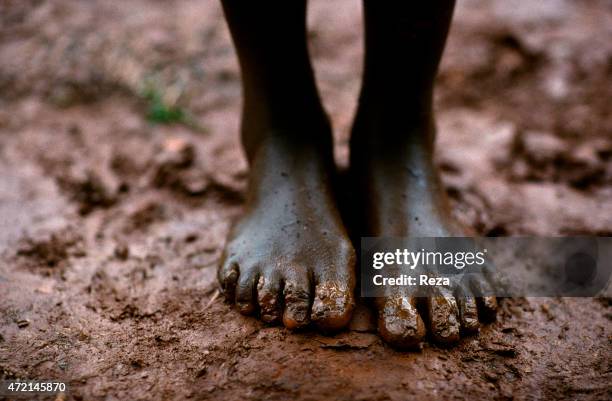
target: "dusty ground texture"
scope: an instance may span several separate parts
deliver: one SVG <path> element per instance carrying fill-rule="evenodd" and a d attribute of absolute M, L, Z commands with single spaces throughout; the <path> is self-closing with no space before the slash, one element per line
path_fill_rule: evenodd
<path fill-rule="evenodd" d="M 69 398 L 80 400 L 195 399 L 361 399 L 365 400 L 442 399 L 610 399 L 612 395 L 612 312 L 609 301 L 589 299 L 506 299 L 498 320 L 449 350 L 426 344 L 421 352 L 398 353 L 383 344 L 367 326 L 329 338 L 309 331 L 295 334 L 241 316 L 216 297 L 215 269 L 231 218 L 240 213 L 247 169 L 238 141 L 239 75 L 218 2 L 206 0 L 148 1 L 12 0 L 0 4 L 0 378 L 66 379 L 72 388 Z M 458 217 L 484 235 L 545 234 L 612 234 L 612 85 L 612 7 L 609 1 L 467 1 L 460 1 L 438 85 L 439 138 L 437 156 Z M 362 57 L 359 2 L 314 0 L 310 12 L 312 50 L 320 86 L 336 130 L 338 162 L 346 166 L 346 143 L 359 84 Z"/>

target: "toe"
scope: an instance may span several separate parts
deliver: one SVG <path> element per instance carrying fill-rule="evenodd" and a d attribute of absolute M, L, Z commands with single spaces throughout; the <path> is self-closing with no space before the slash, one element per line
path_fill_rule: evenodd
<path fill-rule="evenodd" d="M 480 315 L 484 321 L 490 321 L 495 320 L 497 312 L 498 305 L 496 297 L 490 296 L 486 296 L 478 298 L 480 309 Z"/>
<path fill-rule="evenodd" d="M 472 333 L 478 331 L 479 327 L 478 312 L 476 299 L 470 291 L 462 288 L 457 291 L 457 300 L 459 311 L 459 316 L 462 329 L 467 333 Z"/>
<path fill-rule="evenodd" d="M 496 297 L 491 295 L 494 293 L 492 287 L 486 279 L 479 277 L 477 278 L 473 278 L 470 282 L 472 292 L 476 295 L 481 318 L 486 321 L 490 321 L 495 319 L 497 312 L 497 308 L 498 306 Z"/>
<path fill-rule="evenodd" d="M 326 331 L 332 331 L 340 329 L 344 327 L 349 323 L 354 305 L 353 287 L 346 281 L 324 281 L 316 285 L 314 298 L 311 315 L 311 320 L 316 323 L 319 328 Z"/>
<path fill-rule="evenodd" d="M 260 310 L 260 316 L 263 321 L 269 323 L 277 322 L 280 318 L 281 314 L 281 305 L 280 300 L 281 290 L 281 281 L 279 276 L 275 274 L 269 274 L 265 275 L 261 275 L 258 281 L 257 288 L 257 297 Z"/>
<path fill-rule="evenodd" d="M 304 326 L 308 324 L 310 320 L 310 315 L 309 311 L 310 305 L 310 280 L 305 270 L 292 270 L 291 273 L 286 274 L 283 293 L 284 301 L 283 324 L 289 329 L 296 329 Z"/>
<path fill-rule="evenodd" d="M 311 312 L 311 319 L 322 331 L 334 331 L 345 327 L 350 321 L 355 304 L 354 294 L 355 280 L 355 252 L 349 241 L 341 241 L 338 247 L 339 253 L 335 261 L 330 261 L 319 269 L 315 277 L 315 286 L 314 297 Z"/>
<path fill-rule="evenodd" d="M 426 332 L 424 323 L 415 306 L 416 302 L 415 298 L 404 296 L 391 296 L 379 300 L 378 327 L 379 333 L 383 339 L 392 346 L 399 348 L 414 348 L 420 344 Z"/>
<path fill-rule="evenodd" d="M 220 266 L 218 270 L 218 279 L 223 293 L 228 301 L 232 302 L 235 297 L 235 293 L 236 285 L 239 275 L 239 271 L 238 264 L 230 260 L 224 260 Z"/>
<path fill-rule="evenodd" d="M 434 340 L 440 343 L 452 343 L 458 341 L 460 337 L 460 325 L 458 319 L 458 311 L 456 299 L 445 289 L 438 289 L 427 299 L 430 321 L 431 334 Z"/>
<path fill-rule="evenodd" d="M 258 276 L 258 270 L 254 267 L 249 269 L 242 269 L 236 286 L 235 295 L 236 306 L 241 313 L 247 315 L 252 314 L 256 309 L 256 293 L 255 288 Z"/>

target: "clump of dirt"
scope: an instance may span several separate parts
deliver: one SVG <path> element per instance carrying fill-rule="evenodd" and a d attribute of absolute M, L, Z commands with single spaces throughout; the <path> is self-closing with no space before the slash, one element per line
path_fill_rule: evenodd
<path fill-rule="evenodd" d="M 163 205 L 155 202 L 146 203 L 146 204 L 128 216 L 127 220 L 124 226 L 124 231 L 128 233 L 139 230 L 142 231 L 146 230 L 150 225 L 157 221 L 160 221 L 164 219 L 166 214 Z"/>
<path fill-rule="evenodd" d="M 40 234 L 36 237 L 24 237 L 17 246 L 17 251 L 18 263 L 21 263 L 35 270 L 49 274 L 54 271 L 62 269 L 71 257 L 83 257 L 87 255 L 84 246 L 83 238 L 76 233 L 78 232 L 70 227 L 61 231 L 43 234 Z"/>
<path fill-rule="evenodd" d="M 510 161 L 511 178 L 519 181 L 550 182 L 564 182 L 579 190 L 594 187 L 608 186 L 612 184 L 612 171 L 609 154 L 612 150 L 612 140 L 601 140 L 583 144 L 573 147 L 550 133 L 530 132 L 525 132 L 516 138 L 513 155 Z"/>
<path fill-rule="evenodd" d="M 177 173 L 192 166 L 195 157 L 195 153 L 193 145 L 179 138 L 169 138 L 159 150 L 155 159 L 156 169 L 154 176 L 154 184 L 160 187 L 167 186 L 173 186 L 181 181 L 175 177 Z"/>
<path fill-rule="evenodd" d="M 57 178 L 59 188 L 66 192 L 70 200 L 77 203 L 79 208 L 79 213 L 85 215 L 97 208 L 107 208 L 113 205 L 117 201 L 118 191 L 110 188 L 112 184 L 105 183 L 99 175 L 94 171 L 89 170 L 73 174 L 69 173 L 63 176 Z"/>
<path fill-rule="evenodd" d="M 152 184 L 158 188 L 167 188 L 181 195 L 194 198 L 211 196 L 228 203 L 239 204 L 244 202 L 243 185 L 230 177 L 229 179 L 217 175 L 213 172 L 206 171 L 202 166 L 195 163 L 195 149 L 193 145 L 180 138 L 171 137 L 167 139 L 162 145 L 153 161 L 153 167 Z"/>
<path fill-rule="evenodd" d="M 68 399 L 382 399 L 610 399 L 610 311 L 609 298 L 504 299 L 498 319 L 449 349 L 426 342 L 419 352 L 397 353 L 378 338 L 368 305 L 360 305 L 349 331 L 326 337 L 310 329 L 294 333 L 240 315 L 217 293 L 216 268 L 232 219 L 242 211 L 248 169 L 239 144 L 240 89 L 238 67 L 219 4 L 211 0 L 170 2 L 38 1 L 0 2 L 0 222 L 0 378 L 55 379 L 69 382 Z M 483 235 L 609 235 L 612 224 L 612 120 L 609 116 L 612 13 L 606 1 L 505 1 L 466 0 L 459 3 L 437 86 L 437 161 L 456 216 Z M 360 3 L 312 0 L 309 14 L 311 49 L 321 93 L 335 128 L 335 154 L 341 168 L 348 164 L 348 137 L 359 90 L 362 47 Z"/>

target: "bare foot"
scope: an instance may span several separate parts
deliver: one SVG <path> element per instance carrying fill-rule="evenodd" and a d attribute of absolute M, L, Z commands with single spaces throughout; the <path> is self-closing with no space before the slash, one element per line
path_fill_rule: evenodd
<path fill-rule="evenodd" d="M 365 217 L 362 235 L 388 237 L 437 237 L 470 236 L 469 231 L 459 226 L 449 213 L 445 194 L 432 161 L 433 143 L 433 123 L 426 123 L 424 128 L 411 129 L 404 139 L 384 140 L 375 136 L 368 136 L 375 139 L 364 141 L 363 127 L 357 126 L 354 133 L 351 167 L 353 176 L 363 197 L 361 214 Z M 454 294 L 438 289 L 434 295 L 425 300 L 428 318 L 427 326 L 417 308 L 417 299 L 400 292 L 394 295 L 376 299 L 375 303 L 378 313 L 378 329 L 385 342 L 400 348 L 414 347 L 422 341 L 428 328 L 433 339 L 440 343 L 452 343 L 459 340 L 461 332 L 473 332 L 479 330 L 479 317 L 494 317 L 497 306 L 495 298 L 487 297 L 478 300 L 470 293 Z"/>
<path fill-rule="evenodd" d="M 348 325 L 354 305 L 355 267 L 355 253 L 337 210 L 331 188 L 334 163 L 325 156 L 328 152 L 321 151 L 312 145 L 297 145 L 286 140 L 289 135 L 270 135 L 269 139 L 260 146 L 251 163 L 250 189 L 245 213 L 235 225 L 230 233 L 218 273 L 220 283 L 227 299 L 235 303 L 242 314 L 258 314 L 263 321 L 270 323 L 280 321 L 289 329 L 300 328 L 312 321 L 322 330 L 336 330 Z"/>

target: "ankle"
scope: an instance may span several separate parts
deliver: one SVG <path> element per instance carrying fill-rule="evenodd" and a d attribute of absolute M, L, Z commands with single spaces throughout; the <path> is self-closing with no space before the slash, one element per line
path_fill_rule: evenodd
<path fill-rule="evenodd" d="M 313 147 L 322 151 L 328 149 L 331 155 L 332 145 L 332 139 L 331 126 L 327 116 L 319 104 L 304 104 L 296 103 L 291 99 L 287 99 L 286 105 L 281 106 L 261 104 L 257 105 L 251 105 L 245 104 L 241 125 L 241 135 L 244 149 L 248 159 L 252 161 L 256 154 L 262 147 L 271 146 L 281 147 L 299 157 L 300 149 L 308 149 Z"/>
<path fill-rule="evenodd" d="M 322 147 L 314 143 L 307 143 L 299 145 L 292 141 L 289 136 L 280 132 L 269 135 L 260 143 L 250 160 L 248 203 L 263 201 L 273 205 L 278 196 L 296 196 L 307 193 L 314 198 L 318 197 L 320 193 L 326 192 L 332 184 L 335 172 L 332 156 L 331 147 Z"/>
<path fill-rule="evenodd" d="M 424 165 L 430 162 L 433 156 L 435 136 L 435 123 L 431 113 L 411 113 L 403 116 L 395 114 L 391 116 L 380 115 L 372 115 L 368 112 L 356 115 L 350 143 L 350 148 L 352 165 L 356 165 L 371 162 L 382 162 L 387 164 L 393 162 L 402 164 L 410 160 Z"/>

